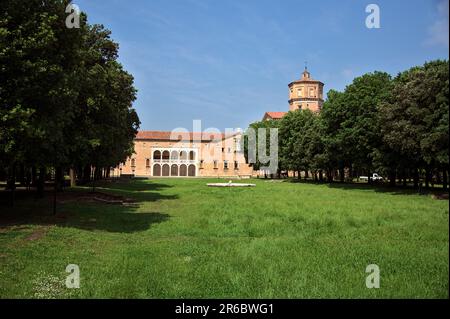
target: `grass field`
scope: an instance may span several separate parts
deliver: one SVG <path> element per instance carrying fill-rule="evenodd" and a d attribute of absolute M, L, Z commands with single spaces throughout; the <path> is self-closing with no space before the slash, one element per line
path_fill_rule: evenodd
<path fill-rule="evenodd" d="M 0 298 L 133 298 L 397 298 L 448 298 L 449 200 L 434 200 L 431 196 L 345 184 L 327 185 L 256 180 L 256 188 L 208 188 L 204 179 L 161 179 L 124 181 L 104 184 L 97 190 L 133 198 L 137 204 L 124 206 L 78 200 L 58 203 L 58 216 L 51 217 L 51 199 L 37 200 L 31 198 L 18 200 L 14 209 L 0 206 Z M 80 289 L 65 288 L 66 268 L 68 264 L 79 264 L 81 277 Z M 376 263 L 381 269 L 380 289 L 366 289 L 366 267 Z M 74 192 L 88 192 L 80 187 Z"/>

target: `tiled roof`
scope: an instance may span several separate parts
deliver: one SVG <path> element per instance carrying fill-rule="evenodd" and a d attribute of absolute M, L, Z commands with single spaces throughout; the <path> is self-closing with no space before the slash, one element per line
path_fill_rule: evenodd
<path fill-rule="evenodd" d="M 287 112 L 266 112 L 264 116 L 264 118 L 279 119 L 283 118 L 286 113 L 287 115 Z"/>
<path fill-rule="evenodd" d="M 182 132 L 160 131 L 139 131 L 137 134 L 135 139 L 140 140 L 161 140 L 174 141 L 172 140 L 179 141 L 201 141 L 199 140 L 205 141 L 220 140 L 226 137 L 230 137 L 236 134 L 231 134 L 208 132 Z"/>

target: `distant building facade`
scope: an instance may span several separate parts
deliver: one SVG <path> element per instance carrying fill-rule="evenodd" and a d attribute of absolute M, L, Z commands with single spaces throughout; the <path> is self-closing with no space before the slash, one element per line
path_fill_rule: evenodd
<path fill-rule="evenodd" d="M 246 163 L 241 143 L 242 134 L 238 133 L 231 134 L 217 133 L 179 133 L 159 131 L 139 131 L 135 139 L 135 153 L 118 167 L 113 170 L 115 175 L 126 175 L 148 177 L 239 177 L 244 178 L 251 177 L 254 169 Z"/>

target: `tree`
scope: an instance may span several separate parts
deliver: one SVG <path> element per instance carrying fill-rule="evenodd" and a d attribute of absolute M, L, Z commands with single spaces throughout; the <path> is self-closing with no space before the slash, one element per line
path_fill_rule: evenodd
<path fill-rule="evenodd" d="M 280 159 L 281 167 L 284 169 L 298 172 L 298 176 L 300 179 L 300 171 L 308 172 L 311 167 L 312 162 L 307 152 L 310 150 L 311 138 L 311 130 L 314 126 L 316 115 L 309 110 L 297 110 L 290 112 L 283 117 L 279 124 L 280 152 Z M 305 177 L 308 176 L 306 172 Z"/>
<path fill-rule="evenodd" d="M 279 129 L 279 122 L 276 120 L 264 120 L 266 121 L 261 121 L 250 124 L 248 129 L 244 135 L 244 155 L 248 164 L 252 156 L 255 163 L 250 163 L 255 170 L 259 170 L 267 164 L 260 162 L 261 156 L 262 155 L 270 154 L 270 149 L 271 129 Z M 265 150 L 266 154 L 258 154 L 258 146 L 260 143 L 261 138 L 260 133 L 260 129 L 263 129 L 265 133 Z M 257 148 L 252 150 L 252 143 Z M 278 176 L 280 173 L 280 169 L 278 169 Z M 253 156 L 248 155 L 253 152 Z M 265 171 L 265 176 L 267 179 L 267 174 Z M 254 138 L 254 141 L 250 140 Z M 254 136 L 252 135 L 254 132 Z"/>
<path fill-rule="evenodd" d="M 350 157 L 349 150 L 351 153 L 351 144 L 348 144 L 343 135 L 342 132 L 344 128 L 343 124 L 349 116 L 347 107 L 344 100 L 345 96 L 343 92 L 339 92 L 331 89 L 327 94 L 328 98 L 325 102 L 320 117 L 323 148 L 323 153 L 321 154 L 322 168 L 327 171 L 327 178 L 329 182 L 333 181 L 334 172 L 339 166 L 343 167 L 343 163 Z"/>
<path fill-rule="evenodd" d="M 39 189 L 43 191 L 43 182 L 47 171 L 50 167 L 55 173 L 55 187 L 66 169 L 78 166 L 97 167 L 100 171 L 117 165 L 133 152 L 133 141 L 139 126 L 139 119 L 131 104 L 136 99 L 136 90 L 133 85 L 133 77 L 124 70 L 118 61 L 118 44 L 110 39 L 111 32 L 102 26 L 88 24 L 86 15 L 82 13 L 80 28 L 68 29 L 65 25 L 66 15 L 65 10 L 70 0 L 23 1 L 4 0 L 0 4 L 0 165 L 8 169 L 10 185 L 14 185 L 17 166 L 22 174 L 26 167 L 35 174 L 40 167 Z"/>
<path fill-rule="evenodd" d="M 437 167 L 444 172 L 444 185 L 446 183 L 448 168 L 448 86 L 449 82 L 448 61 L 438 61 L 428 62 L 422 67 L 414 67 L 399 74 L 394 80 L 394 84 L 390 98 L 380 105 L 379 119 L 382 124 L 381 129 L 384 149 L 380 152 L 386 156 L 396 154 L 397 162 L 397 167 L 405 167 L 413 171 L 414 183 L 417 188 L 419 181 L 419 170 L 424 168 L 426 184 L 428 185 L 432 169 Z"/>

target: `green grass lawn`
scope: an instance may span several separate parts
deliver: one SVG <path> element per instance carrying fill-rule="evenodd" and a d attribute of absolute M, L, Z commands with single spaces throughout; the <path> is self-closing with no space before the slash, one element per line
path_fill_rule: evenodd
<path fill-rule="evenodd" d="M 0 298 L 9 298 L 214 298 L 448 298 L 449 200 L 435 200 L 430 196 L 391 190 L 374 189 L 359 185 L 322 185 L 303 183 L 255 181 L 256 188 L 208 188 L 204 179 L 162 179 L 158 180 L 139 180 L 104 183 L 99 190 L 136 199 L 136 205 L 124 206 L 78 200 L 59 203 L 57 217 L 51 217 L 51 200 L 19 199 L 14 209 L 1 206 L 0 233 Z M 66 268 L 68 264 L 80 265 L 81 289 L 65 289 Z M 381 288 L 367 289 L 365 267 L 376 263 L 381 269 Z M 71 191 L 88 191 L 80 188 Z"/>

